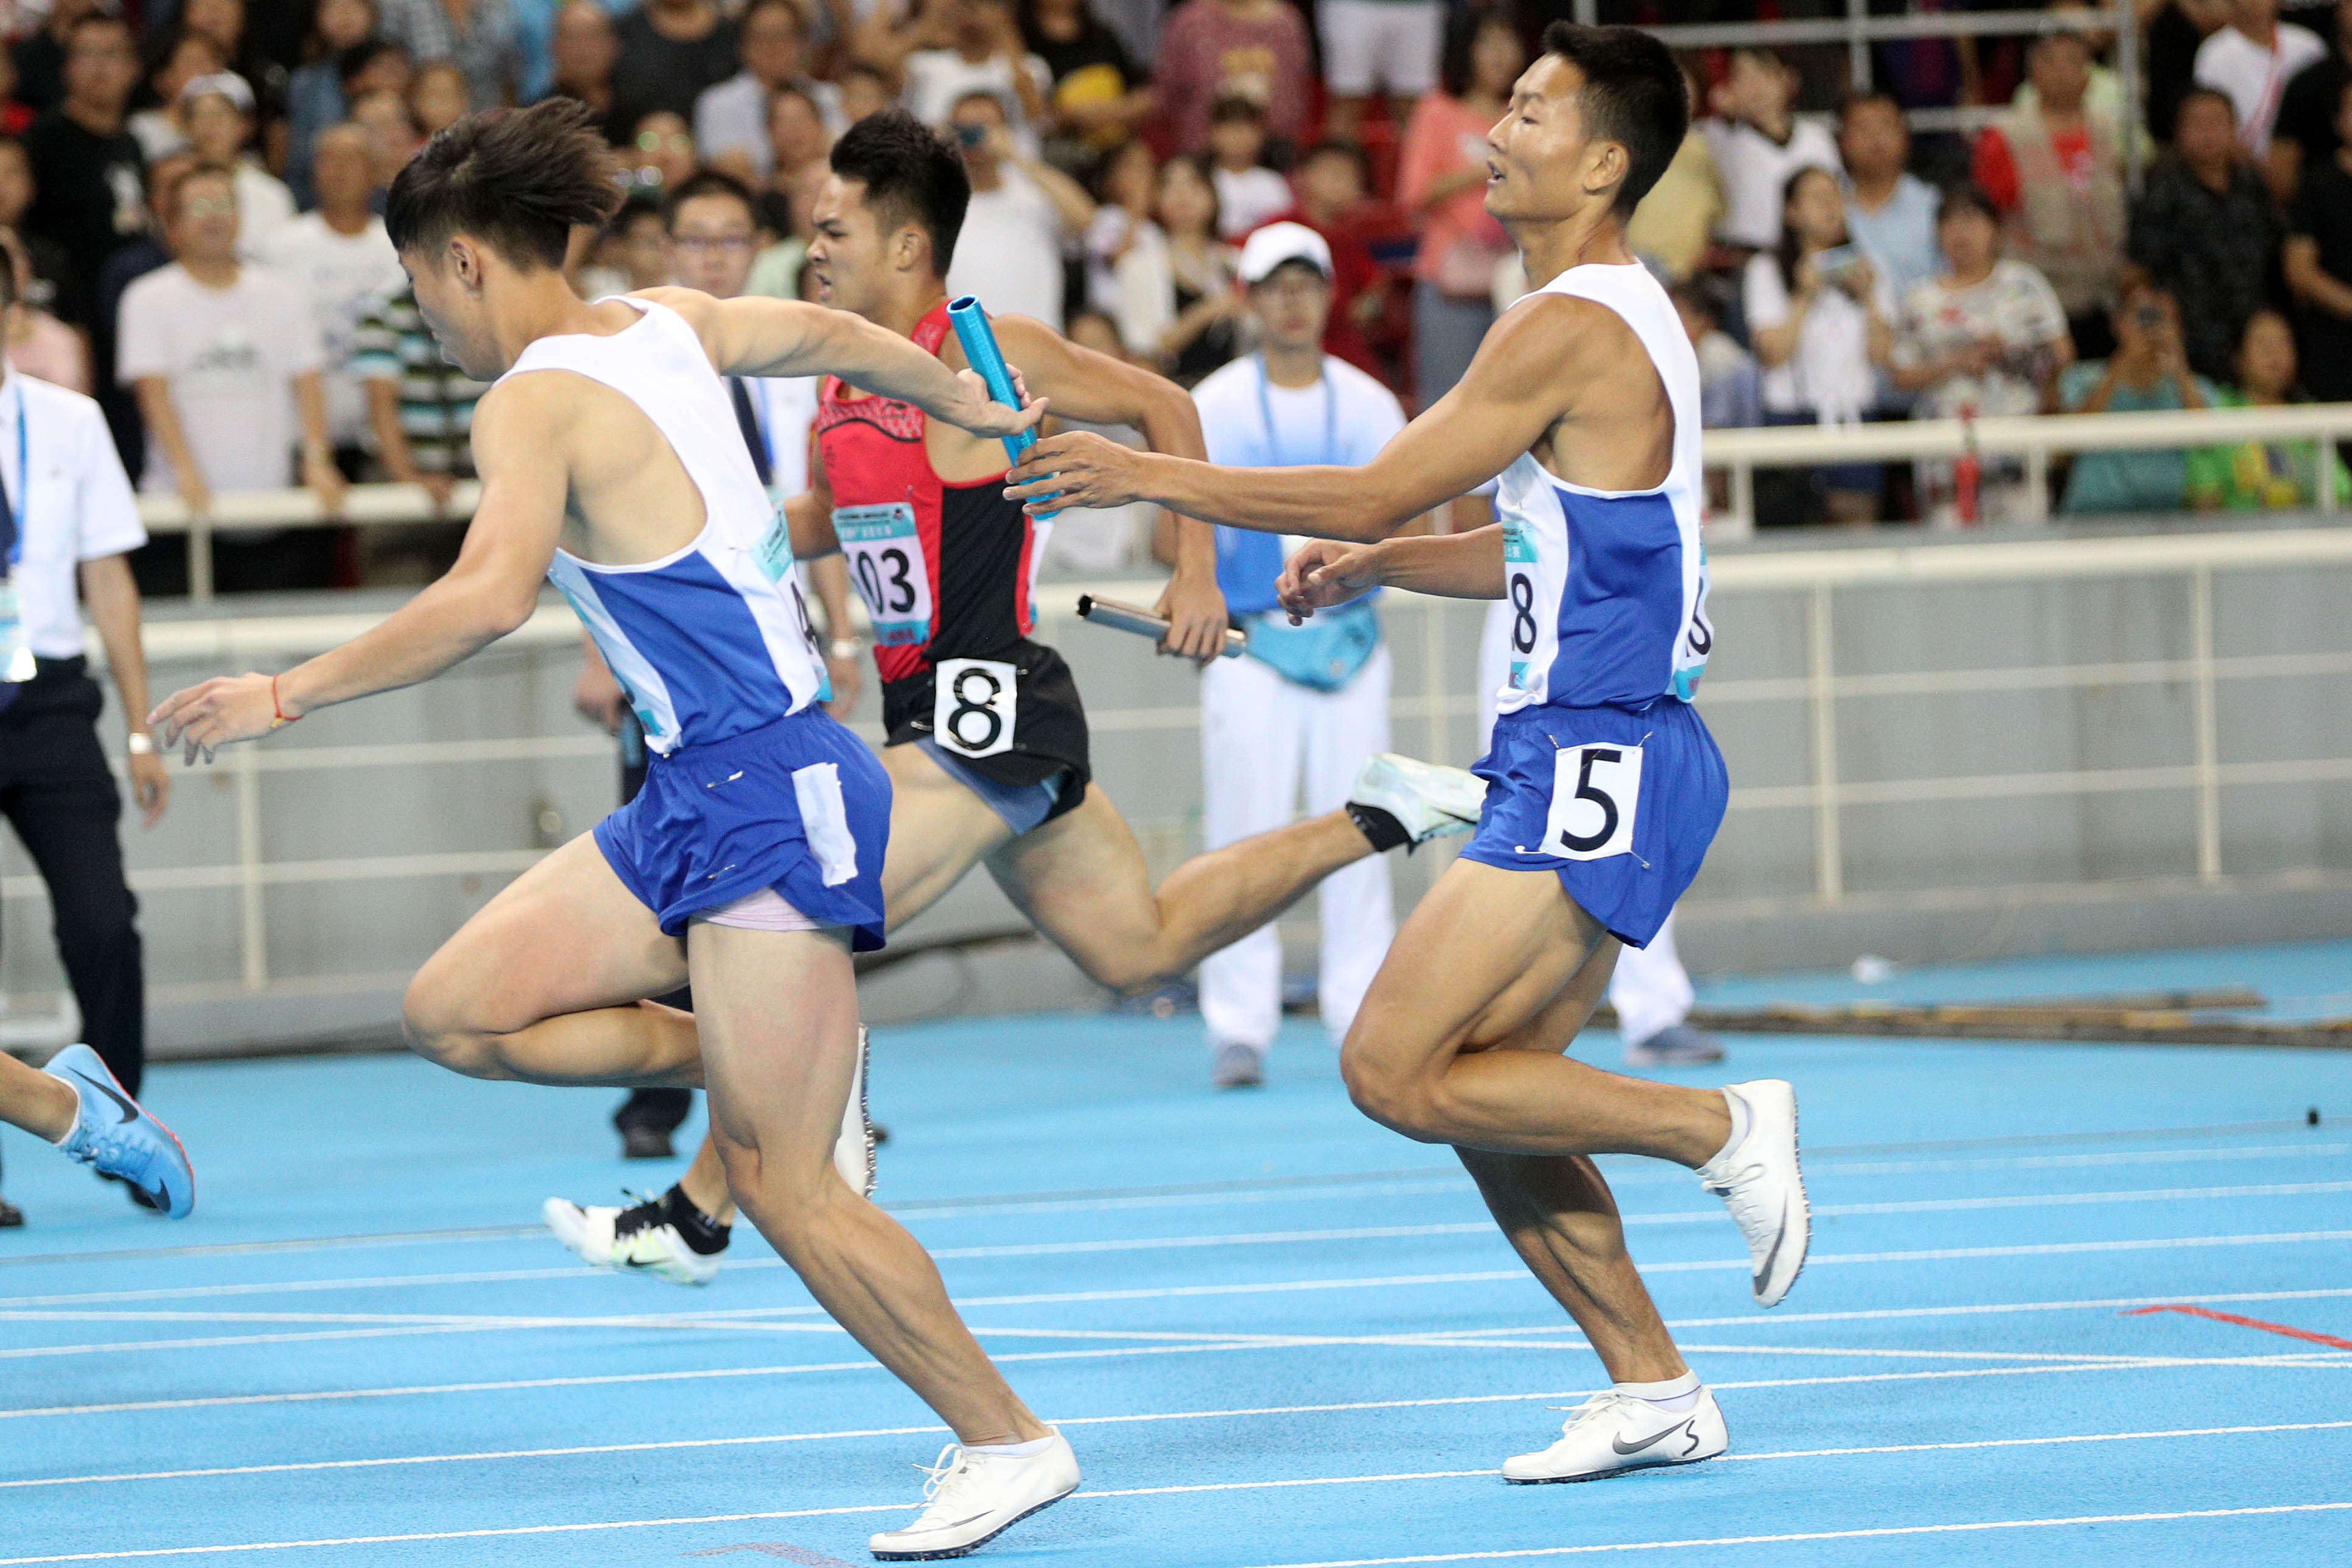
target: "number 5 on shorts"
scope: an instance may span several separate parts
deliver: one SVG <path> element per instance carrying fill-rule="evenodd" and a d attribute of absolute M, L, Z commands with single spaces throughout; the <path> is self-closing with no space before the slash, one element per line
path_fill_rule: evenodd
<path fill-rule="evenodd" d="M 1640 791 L 1643 750 L 1638 745 L 1589 743 L 1564 747 L 1556 753 L 1554 787 L 1546 826 L 1545 852 L 1562 858 L 1588 860 L 1631 853 Z"/>

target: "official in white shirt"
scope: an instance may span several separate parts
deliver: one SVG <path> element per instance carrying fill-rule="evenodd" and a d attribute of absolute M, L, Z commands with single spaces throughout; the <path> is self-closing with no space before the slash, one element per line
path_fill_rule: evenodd
<path fill-rule="evenodd" d="M 1337 810 L 1367 758 L 1388 748 L 1391 666 L 1370 596 L 1294 627 L 1277 607 L 1273 586 L 1294 541 L 1222 526 L 1216 530 L 1219 588 L 1250 640 L 1243 658 L 1215 660 L 1203 674 L 1202 689 L 1205 846 L 1212 850 L 1293 821 L 1302 791 L 1307 814 Z M 1258 229 L 1244 245 L 1238 272 L 1262 333 L 1262 351 L 1211 374 L 1193 390 L 1210 462 L 1229 466 L 1361 465 L 1406 424 L 1402 406 L 1385 385 L 1320 349 L 1331 301 L 1332 257 L 1321 235 L 1287 221 Z M 1271 925 L 1208 958 L 1200 969 L 1201 1007 L 1218 1087 L 1244 1087 L 1262 1082 L 1264 1058 L 1280 1023 L 1282 954 L 1280 938 Z M 1322 1021 L 1335 1046 L 1343 1038 L 1395 932 L 1389 875 L 1382 862 L 1370 859 L 1328 877 L 1318 892 L 1321 942 L 1318 985 Z"/>
<path fill-rule="evenodd" d="M 82 1017 L 82 1035 L 134 1098 L 140 1088 L 145 1055 L 142 944 L 117 834 L 121 800 L 96 728 L 104 697 L 87 671 L 81 600 L 102 641 L 128 728 L 127 772 L 145 824 L 152 826 L 165 811 L 169 781 L 143 721 L 151 707 L 141 638 L 140 602 L 125 554 L 147 542 L 132 494 L 99 405 L 88 396 L 16 373 L 0 363 L 0 558 L 7 568 L 0 612 L 0 807 L 47 887 L 61 959 Z M 0 327 L 13 333 L 19 309 L 13 269 L 0 266 Z M 0 1202 L 0 1224 L 22 1223 L 5 1205 Z"/>

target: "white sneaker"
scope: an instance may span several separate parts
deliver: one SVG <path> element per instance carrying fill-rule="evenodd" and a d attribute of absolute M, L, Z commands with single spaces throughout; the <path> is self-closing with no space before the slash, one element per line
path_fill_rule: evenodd
<path fill-rule="evenodd" d="M 692 1250 L 667 1215 L 661 1198 L 642 1199 L 632 1207 L 582 1205 L 552 1196 L 542 1206 L 542 1219 L 558 1239 L 590 1265 L 617 1271 L 646 1274 L 692 1287 L 709 1284 L 719 1270 L 723 1253 L 702 1254 Z"/>
<path fill-rule="evenodd" d="M 927 1468 L 926 1506 L 920 1517 L 905 1528 L 871 1536 L 868 1550 L 882 1561 L 915 1561 L 958 1557 L 977 1550 L 1005 1529 L 1075 1491 L 1080 1481 L 1079 1467 L 1066 1440 L 1055 1431 L 1047 1448 L 1026 1458 L 971 1451 L 952 1444 L 943 1449 L 936 1465 Z"/>
<path fill-rule="evenodd" d="M 1724 1199 L 1751 1253 L 1753 1297 L 1760 1307 L 1770 1308 L 1783 1299 L 1801 1273 L 1810 1244 L 1810 1215 L 1799 1163 L 1796 1102 L 1791 1086 L 1784 1080 L 1764 1079 L 1724 1087 L 1722 1093 L 1748 1108 L 1748 1124 L 1746 1134 L 1696 1172 L 1706 1190 Z"/>
<path fill-rule="evenodd" d="M 1589 1480 L 1645 1468 L 1698 1462 L 1722 1454 L 1727 1447 L 1727 1425 L 1711 1393 L 1702 1387 L 1693 1406 L 1680 1415 L 1664 1411 L 1647 1402 L 1604 1389 L 1576 1408 L 1563 1426 L 1561 1437 L 1545 1450 L 1509 1458 L 1502 1468 L 1506 1481 L 1520 1484 Z"/>
<path fill-rule="evenodd" d="M 1476 826 L 1483 805 L 1486 784 L 1466 770 L 1428 763 L 1396 753 L 1380 752 L 1368 759 L 1349 795 L 1349 805 L 1375 808 L 1391 816 L 1406 834 L 1408 843 L 1415 846 L 1441 836 L 1470 831 Z"/>

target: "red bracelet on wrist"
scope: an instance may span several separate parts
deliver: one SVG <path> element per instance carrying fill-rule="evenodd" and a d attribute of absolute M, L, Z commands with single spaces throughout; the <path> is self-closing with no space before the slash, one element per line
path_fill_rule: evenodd
<path fill-rule="evenodd" d="M 284 713 L 279 700 L 278 684 L 279 677 L 274 674 L 270 679 L 270 689 L 273 710 L 272 731 L 297 721 L 300 716 L 289 716 Z"/>

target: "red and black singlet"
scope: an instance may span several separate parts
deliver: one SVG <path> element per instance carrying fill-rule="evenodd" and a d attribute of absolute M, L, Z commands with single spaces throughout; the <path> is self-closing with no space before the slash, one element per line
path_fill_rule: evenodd
<path fill-rule="evenodd" d="M 1068 772 L 1081 786 L 1089 773 L 1085 717 L 1074 683 L 1058 653 L 1032 640 L 1034 577 L 1051 524 L 1038 522 L 1003 495 L 1003 469 L 982 479 L 949 482 L 938 476 L 925 445 L 928 418 L 919 407 L 883 396 L 855 394 L 835 376 L 824 379 L 814 427 L 833 501 L 832 520 L 854 583 L 872 619 L 888 744 L 929 737 L 992 779 L 1020 786 Z M 944 300 L 914 327 L 911 341 L 936 355 L 950 329 Z M 1084 791 L 1064 787 L 1062 799 L 1074 806 Z"/>

